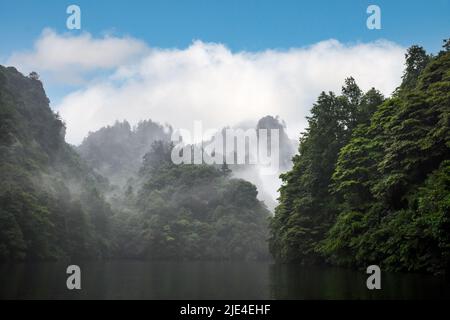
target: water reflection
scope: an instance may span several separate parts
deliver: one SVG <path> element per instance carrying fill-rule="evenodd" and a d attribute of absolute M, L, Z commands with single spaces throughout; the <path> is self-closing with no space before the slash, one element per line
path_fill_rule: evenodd
<path fill-rule="evenodd" d="M 79 263 L 82 273 L 82 291 L 70 291 L 66 289 L 66 268 L 68 264 L 58 263 L 0 264 L 0 299 L 182 299 L 401 299 L 450 298 L 450 285 L 447 278 L 422 275 L 382 274 L 382 290 L 368 291 L 365 285 L 367 276 L 364 272 L 337 268 L 309 267 L 290 265 L 277 265 L 265 262 L 252 263 L 232 262 L 153 262 L 131 261 L 110 261 L 102 262 Z"/>
<path fill-rule="evenodd" d="M 410 274 L 382 273 L 382 290 L 368 290 L 366 286 L 367 275 L 362 271 L 358 271 L 339 268 L 323 267 L 309 267 L 290 265 L 273 265 L 270 272 L 271 278 L 271 286 L 272 296 L 277 299 L 435 299 L 450 298 L 450 282 L 444 277 L 437 277 L 428 275 Z"/>

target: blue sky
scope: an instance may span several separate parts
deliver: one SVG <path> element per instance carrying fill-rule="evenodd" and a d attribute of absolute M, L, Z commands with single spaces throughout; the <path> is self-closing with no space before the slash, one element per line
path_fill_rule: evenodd
<path fill-rule="evenodd" d="M 0 0 L 0 56 L 8 56 L 12 51 L 30 48 L 33 42 L 45 27 L 49 27 L 59 32 L 65 32 L 66 8 L 70 3 L 80 5 L 82 12 L 82 30 L 98 36 L 106 32 L 121 35 L 128 35 L 144 40 L 151 46 L 167 48 L 175 47 L 182 48 L 188 46 L 194 38 L 207 42 L 219 42 L 225 44 L 234 51 L 246 50 L 253 51 L 269 48 L 285 48 L 306 46 L 325 39 L 334 38 L 342 42 L 365 42 L 383 38 L 393 41 L 403 46 L 408 46 L 415 43 L 422 45 L 432 52 L 439 50 L 442 38 L 450 37 L 450 0 L 420 1 L 402 0 L 388 1 L 374 0 L 316 1 L 230 0 L 152 1 L 88 0 L 66 1 L 48 0 L 44 1 Z M 369 30 L 365 27 L 366 9 L 369 4 L 378 4 L 382 11 L 382 30 Z"/>
<path fill-rule="evenodd" d="M 0 63 L 14 65 L 25 74 L 33 70 L 40 74 L 53 109 L 60 112 L 67 124 L 67 140 L 78 144 L 87 133 L 118 120 L 128 119 L 132 124 L 144 119 L 150 119 L 180 127 L 199 119 L 214 128 L 257 119 L 268 114 L 277 115 L 288 121 L 288 130 L 293 138 L 305 127 L 305 117 L 321 90 L 339 92 L 345 77 L 353 76 L 364 91 L 374 86 L 388 96 L 400 84 L 406 48 L 413 44 L 423 45 L 430 53 L 440 50 L 443 39 L 450 37 L 450 0 L 420 1 L 390 0 L 331 0 L 327 1 L 271 0 L 190 0 L 176 1 L 100 0 L 46 1 L 0 0 Z M 81 6 L 81 31 L 66 29 L 67 7 L 72 4 Z M 381 30 L 369 30 L 366 26 L 367 8 L 371 3 L 381 7 Z"/>

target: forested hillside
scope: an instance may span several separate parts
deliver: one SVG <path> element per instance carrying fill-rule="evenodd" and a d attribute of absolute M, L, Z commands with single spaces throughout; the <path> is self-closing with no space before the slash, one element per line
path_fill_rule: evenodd
<path fill-rule="evenodd" d="M 107 178 L 111 185 L 110 194 L 115 194 L 128 185 L 132 185 L 136 188 L 138 172 L 143 163 L 143 157 L 151 148 L 152 143 L 158 141 L 170 142 L 173 129 L 169 124 L 162 125 L 149 119 L 139 122 L 133 127 L 125 120 L 121 122 L 117 121 L 112 125 L 103 127 L 94 132 L 90 132 L 80 145 L 75 148 L 82 158 L 98 173 Z M 278 178 L 279 174 L 290 169 L 292 164 L 291 158 L 295 153 L 297 142 L 289 138 L 286 132 L 286 123 L 278 117 L 268 115 L 254 122 L 248 121 L 237 126 L 225 127 L 220 130 L 221 138 L 226 141 L 226 129 L 257 130 L 266 129 L 270 141 L 270 129 L 277 129 L 279 133 L 279 152 L 278 159 L 279 166 L 278 171 L 270 175 L 261 174 L 261 164 L 252 164 L 248 162 L 244 164 L 228 164 L 234 178 L 239 178 L 249 181 L 257 187 L 258 193 L 258 199 L 263 201 L 272 212 L 276 205 L 277 191 L 280 182 Z M 201 148 L 213 142 L 213 138 L 207 138 L 204 142 L 191 146 L 200 152 Z M 231 155 L 236 150 L 231 150 L 227 153 L 223 150 L 225 154 Z M 247 151 L 246 159 L 249 160 Z M 189 127 L 190 123 L 185 125 Z M 233 156 L 237 160 L 236 155 Z"/>
<path fill-rule="evenodd" d="M 109 244 L 109 220 L 112 214 L 111 209 L 102 196 L 102 189 L 106 187 L 104 179 L 96 174 L 81 161 L 77 153 L 64 142 L 65 127 L 59 116 L 51 111 L 41 83 L 33 73 L 30 77 L 25 77 L 12 67 L 6 68 L 0 66 L 0 260 L 45 259 L 57 259 L 65 257 L 77 257 L 90 258 L 107 256 Z"/>
<path fill-rule="evenodd" d="M 329 263 L 353 267 L 366 267 L 371 264 L 378 264 L 385 270 L 419 271 L 436 273 L 450 271 L 450 42 L 446 40 L 443 50 L 436 56 L 427 55 L 421 47 L 413 46 L 406 53 L 406 67 L 401 85 L 390 99 L 385 100 L 375 89 L 362 93 L 353 79 L 347 79 L 340 96 L 331 93 L 322 93 L 313 107 L 308 122 L 309 126 L 300 139 L 299 153 L 295 156 L 293 169 L 282 176 L 283 184 L 280 190 L 280 203 L 271 222 L 270 249 L 277 260 L 304 263 Z"/>
<path fill-rule="evenodd" d="M 169 142 L 171 127 L 145 120 L 133 128 L 125 121 L 90 134 L 76 150 L 64 141 L 65 126 L 60 117 L 51 110 L 41 82 L 35 72 L 26 78 L 14 68 L 0 67 L 0 260 L 26 260 L 76 258 L 81 259 L 117 258 L 188 260 L 248 260 L 268 258 L 267 239 L 270 251 L 277 261 L 311 264 L 328 264 L 361 268 L 377 263 L 384 270 L 442 273 L 450 270 L 450 42 L 446 40 L 443 51 L 433 57 L 417 46 L 410 47 L 406 55 L 406 66 L 401 84 L 390 98 L 386 98 L 374 88 L 363 92 L 352 77 L 346 79 L 340 94 L 322 92 L 312 107 L 307 129 L 300 137 L 298 154 L 293 157 L 293 167 L 282 175 L 279 203 L 272 218 L 264 203 L 258 200 L 256 187 L 248 181 L 233 178 L 228 166 L 173 164 L 170 157 L 173 146 Z M 280 120 L 269 116 L 258 121 L 257 128 L 282 128 L 281 166 L 288 169 L 292 145 Z M 258 168 L 239 168 L 234 171 L 243 176 L 250 176 Z M 112 189 L 110 182 L 119 186 Z"/>
<path fill-rule="evenodd" d="M 83 158 L 64 140 L 65 124 L 51 109 L 41 83 L 35 73 L 26 78 L 14 68 L 0 67 L 0 260 L 87 259 L 113 258 L 172 259 L 208 259 L 221 260 L 242 259 L 249 260 L 267 258 L 268 254 L 266 243 L 269 212 L 257 198 L 257 188 L 249 182 L 229 177 L 230 171 L 225 165 L 221 170 L 213 166 L 173 165 L 170 158 L 171 145 L 167 142 L 171 129 L 149 121 L 142 122 L 132 130 L 126 121 L 91 134 L 79 149 Z M 120 180 L 126 186 L 112 190 L 108 180 Z"/>
<path fill-rule="evenodd" d="M 115 230 L 118 255 L 136 258 L 183 260 L 195 259 L 210 260 L 254 260 L 268 257 L 267 243 L 269 212 L 262 202 L 258 201 L 256 187 L 249 182 L 243 180 L 230 178 L 230 170 L 225 166 L 220 169 L 210 165 L 173 165 L 170 155 L 173 146 L 167 142 L 158 141 L 153 144 L 151 151 L 145 155 L 143 166 L 140 171 L 136 189 L 130 184 L 122 199 L 113 200 L 120 212 L 115 218 Z"/>

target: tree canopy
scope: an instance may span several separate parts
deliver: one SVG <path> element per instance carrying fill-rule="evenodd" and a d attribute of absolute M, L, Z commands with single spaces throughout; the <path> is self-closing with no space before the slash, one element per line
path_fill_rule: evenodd
<path fill-rule="evenodd" d="M 450 197 L 449 172 L 450 146 L 450 53 L 446 45 L 443 50 L 435 57 L 426 54 L 422 47 L 412 46 L 406 54 L 406 66 L 402 83 L 393 96 L 386 100 L 374 89 L 363 94 L 352 78 L 346 79 L 341 96 L 330 93 L 322 93 L 311 111 L 306 132 L 300 138 L 299 153 L 295 156 L 293 169 L 282 176 L 280 203 L 271 222 L 270 248 L 277 260 L 307 263 L 329 263 L 353 267 L 365 267 L 371 264 L 377 264 L 388 270 L 420 271 L 437 273 L 449 270 L 450 266 Z"/>

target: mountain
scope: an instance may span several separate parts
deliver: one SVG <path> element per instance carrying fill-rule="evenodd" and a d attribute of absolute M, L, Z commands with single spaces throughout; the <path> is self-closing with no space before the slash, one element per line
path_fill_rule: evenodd
<path fill-rule="evenodd" d="M 268 133 L 268 141 L 270 138 L 270 130 L 274 129 L 278 130 L 279 134 L 279 157 L 280 171 L 283 172 L 291 168 L 292 166 L 292 158 L 295 154 L 295 148 L 297 144 L 288 137 L 286 131 L 286 123 L 277 117 L 269 116 L 269 115 L 264 117 L 259 120 L 256 126 L 256 129 L 259 133 L 259 130 L 266 129 Z M 271 148 L 268 148 L 269 153 Z"/>
<path fill-rule="evenodd" d="M 267 259 L 269 254 L 266 241 L 267 237 L 269 212 L 263 203 L 257 199 L 257 189 L 252 183 L 243 180 L 231 178 L 228 169 L 219 170 L 216 166 L 187 164 L 175 165 L 171 160 L 172 144 L 158 140 L 152 146 L 151 151 L 144 156 L 144 161 L 135 184 L 129 186 L 122 199 L 116 199 L 120 212 L 115 218 L 115 231 L 118 255 L 130 258 L 176 260 L 244 260 Z"/>
<path fill-rule="evenodd" d="M 94 132 L 90 132 L 77 149 L 82 158 L 93 168 L 99 173 L 109 179 L 112 184 L 122 186 L 126 183 L 128 179 L 136 174 L 141 166 L 143 157 L 150 149 L 153 142 L 158 140 L 165 141 L 170 141 L 172 130 L 171 126 L 164 126 L 150 120 L 138 122 L 136 127 L 132 128 L 127 121 L 117 122 L 111 126 L 104 127 Z"/>
<path fill-rule="evenodd" d="M 168 125 L 162 125 L 149 119 L 138 123 L 133 129 L 127 121 L 119 122 L 90 133 L 76 149 L 84 160 L 97 172 L 108 179 L 113 185 L 126 188 L 129 179 L 134 180 L 143 162 L 143 157 L 151 148 L 152 143 L 156 141 L 170 142 L 173 129 Z M 229 164 L 234 177 L 246 180 L 256 185 L 258 190 L 258 198 L 263 201 L 271 210 L 276 206 L 277 190 L 280 183 L 277 175 L 291 168 L 292 163 L 291 159 L 295 153 L 296 142 L 289 139 L 286 133 L 286 124 L 277 117 L 268 115 L 260 119 L 254 124 L 248 124 L 233 128 L 246 130 L 251 129 L 268 129 L 268 137 L 270 141 L 270 129 L 277 129 L 279 133 L 279 167 L 278 172 L 271 175 L 262 175 L 260 171 L 260 165 L 242 164 L 237 165 Z M 226 127 L 220 131 L 225 142 L 225 133 Z M 203 141 L 203 145 L 211 144 L 212 140 Z M 194 148 L 201 150 L 202 146 L 195 144 Z"/>
<path fill-rule="evenodd" d="M 127 122 L 117 123 L 88 136 L 77 150 L 64 141 L 65 125 L 59 116 L 50 109 L 48 99 L 36 72 L 26 78 L 13 67 L 0 67 L 0 261 L 30 260 L 91 259 L 124 258 L 187 260 L 211 259 L 218 260 L 251 260 L 268 258 L 266 241 L 269 211 L 257 198 L 257 188 L 249 182 L 231 178 L 228 169 L 205 165 L 174 165 L 170 158 L 172 145 L 167 141 L 172 129 L 150 121 L 140 122 L 133 130 Z M 124 183 L 120 188 L 113 188 L 108 181 Z"/>
<path fill-rule="evenodd" d="M 277 204 L 278 192 L 281 182 L 279 175 L 292 168 L 292 159 L 295 153 L 297 143 L 288 137 L 286 131 L 286 123 L 277 117 L 267 115 L 258 120 L 256 125 L 243 127 L 244 130 L 254 128 L 258 134 L 258 142 L 260 138 L 259 135 L 260 130 L 267 130 L 267 142 L 271 141 L 271 130 L 273 129 L 278 130 L 278 162 L 279 166 L 274 174 L 263 174 L 261 170 L 263 166 L 259 163 L 255 165 L 245 164 L 247 165 L 231 165 L 229 166 L 232 171 L 234 176 L 251 182 L 257 186 L 259 193 L 259 198 L 264 201 L 268 208 L 273 211 Z M 271 154 L 271 146 L 268 142 L 267 154 Z"/>
<path fill-rule="evenodd" d="M 64 141 L 65 125 L 58 115 L 49 108 L 49 101 L 45 94 L 42 84 L 35 73 L 26 78 L 14 68 L 0 66 L 0 239 L 0 260 L 27 259 L 60 259 L 66 257 L 107 257 L 108 248 L 109 218 L 113 213 L 101 193 L 107 186 L 105 179 L 95 173 L 80 158 L 75 150 Z"/>

